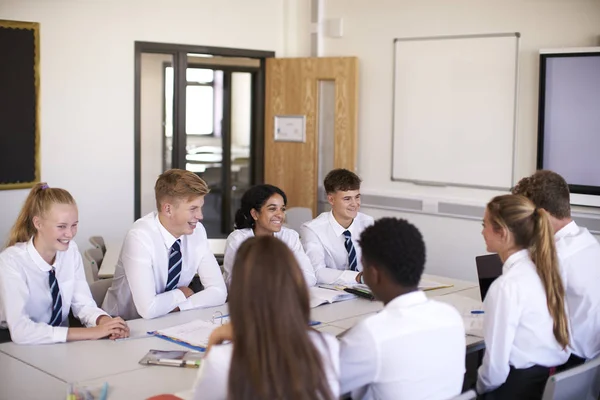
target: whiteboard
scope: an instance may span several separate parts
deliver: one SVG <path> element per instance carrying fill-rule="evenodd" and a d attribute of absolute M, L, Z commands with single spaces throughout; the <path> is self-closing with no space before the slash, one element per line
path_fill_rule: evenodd
<path fill-rule="evenodd" d="M 514 179 L 514 170 L 519 33 L 476 35 L 394 39 L 394 79 L 392 180 L 406 181 L 424 184 L 506 189 L 512 186 Z"/>

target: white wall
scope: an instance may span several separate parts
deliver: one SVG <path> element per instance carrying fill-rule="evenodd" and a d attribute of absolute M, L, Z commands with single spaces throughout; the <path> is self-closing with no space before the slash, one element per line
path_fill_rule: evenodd
<path fill-rule="evenodd" d="M 6 19 L 39 22 L 41 27 L 41 177 L 52 185 L 70 190 L 79 204 L 80 228 L 77 241 L 83 249 L 87 246 L 87 238 L 93 234 L 103 235 L 109 241 L 122 237 L 133 221 L 134 161 L 133 155 L 134 105 L 134 41 L 145 41 L 190 44 L 275 51 L 280 55 L 286 54 L 283 19 L 285 3 L 279 0 L 228 0 L 218 1 L 196 0 L 174 0 L 169 2 L 154 0 L 53 1 L 0 0 L 0 19 Z M 22 191 L 0 191 L 0 239 L 4 240 L 27 193 Z"/>
<path fill-rule="evenodd" d="M 142 54 L 141 65 L 141 173 L 140 183 L 141 199 L 141 215 L 145 215 L 150 212 L 156 210 L 156 205 L 154 191 L 154 185 L 157 178 L 163 171 L 163 119 L 164 69 L 163 64 L 166 62 L 173 63 L 172 55 L 154 54 Z"/>
<path fill-rule="evenodd" d="M 363 179 L 363 192 L 397 197 L 414 196 L 428 200 L 451 199 L 485 204 L 496 192 L 468 189 L 427 187 L 391 181 L 391 161 L 393 45 L 393 38 L 424 36 L 509 32 L 520 32 L 520 79 L 518 91 L 517 153 L 516 172 L 517 178 L 532 173 L 535 167 L 537 128 L 538 50 L 544 48 L 584 46 L 597 45 L 600 34 L 600 2 L 581 0 L 514 0 L 492 1 L 470 0 L 424 0 L 420 1 L 404 0 L 321 0 L 321 20 L 343 18 L 343 38 L 333 38 L 320 35 L 319 56 L 358 56 L 360 60 L 359 141 L 358 171 Z M 428 248 L 427 271 L 472 280 L 476 279 L 474 256 L 485 252 L 479 222 L 451 218 L 394 212 L 364 207 L 364 211 L 377 216 L 396 215 L 408 218 L 423 231 Z"/>

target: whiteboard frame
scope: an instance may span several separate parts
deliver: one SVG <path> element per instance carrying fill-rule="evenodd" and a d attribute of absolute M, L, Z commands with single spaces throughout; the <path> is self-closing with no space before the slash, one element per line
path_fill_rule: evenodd
<path fill-rule="evenodd" d="M 394 38 L 392 44 L 393 48 L 392 113 L 391 172 L 391 181 L 412 183 L 417 185 L 445 187 L 449 186 L 467 188 L 499 190 L 504 191 L 510 191 L 511 187 L 502 187 L 479 185 L 464 184 L 452 182 L 444 182 L 398 178 L 394 178 L 394 158 L 395 116 L 396 94 L 397 49 L 396 42 L 421 41 L 460 39 L 485 38 L 516 37 L 515 73 L 513 127 L 513 139 L 511 181 L 513 186 L 515 182 L 516 151 L 518 102 L 519 74 L 520 32 L 508 32 L 506 33 L 474 34 L 433 36 L 414 37 L 398 38 Z"/>

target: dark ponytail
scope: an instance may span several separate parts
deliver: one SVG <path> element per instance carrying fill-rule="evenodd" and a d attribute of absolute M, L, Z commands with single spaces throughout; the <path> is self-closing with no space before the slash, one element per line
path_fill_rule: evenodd
<path fill-rule="evenodd" d="M 281 195 L 283 199 L 284 205 L 287 205 L 287 198 L 285 194 L 282 190 L 275 186 L 267 184 L 253 186 L 247 190 L 242 197 L 241 202 L 241 207 L 236 211 L 235 218 L 235 229 L 239 229 L 254 228 L 255 222 L 251 214 L 251 210 L 254 209 L 259 212 L 269 198 L 275 194 Z"/>

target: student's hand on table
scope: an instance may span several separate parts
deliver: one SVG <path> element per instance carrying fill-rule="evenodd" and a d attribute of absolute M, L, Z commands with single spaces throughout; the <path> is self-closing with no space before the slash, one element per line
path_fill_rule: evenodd
<path fill-rule="evenodd" d="M 181 286 L 183 287 L 178 287 L 179 290 L 182 291 L 186 298 L 188 298 L 194 294 L 194 291 L 188 287 L 186 286 Z"/>
<path fill-rule="evenodd" d="M 226 324 L 222 325 L 215 329 L 211 334 L 209 338 L 208 345 L 206 351 L 207 354 L 213 345 L 221 344 L 225 341 L 229 341 L 233 340 L 233 332 L 231 322 Z"/>
<path fill-rule="evenodd" d="M 113 318 L 104 314 L 103 316 L 99 317 L 97 321 L 97 327 L 92 329 L 98 328 L 99 334 L 103 334 L 98 338 L 103 338 L 108 336 L 112 340 L 121 338 L 125 338 L 129 337 L 130 333 L 129 327 L 128 327 L 126 322 L 120 317 L 115 317 Z"/>

